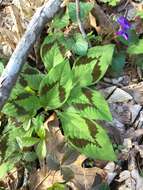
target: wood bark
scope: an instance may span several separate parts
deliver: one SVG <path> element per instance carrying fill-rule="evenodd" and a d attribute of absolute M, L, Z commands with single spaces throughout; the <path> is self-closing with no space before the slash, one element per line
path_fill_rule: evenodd
<path fill-rule="evenodd" d="M 33 46 L 36 40 L 40 34 L 45 24 L 53 18 L 56 13 L 60 8 L 60 6 L 62 2 L 61 0 L 49 0 L 47 3 L 38 9 L 32 18 L 29 24 L 25 33 L 21 39 L 13 53 L 0 78 L 0 110 L 1 110 L 8 99 L 10 95 L 10 93 L 15 84 L 21 70 L 21 69 L 25 62 L 31 49 Z"/>

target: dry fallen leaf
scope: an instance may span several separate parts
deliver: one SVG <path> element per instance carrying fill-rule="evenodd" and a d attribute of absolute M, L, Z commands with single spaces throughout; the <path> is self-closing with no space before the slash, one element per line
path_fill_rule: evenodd
<path fill-rule="evenodd" d="M 91 14 L 93 13 L 89 13 L 89 17 L 90 25 L 94 28 L 96 28 L 94 29 L 98 32 L 96 33 L 100 33 L 101 28 L 99 27 L 101 26 L 97 26 L 96 18 Z"/>
<path fill-rule="evenodd" d="M 11 47 L 12 50 L 14 50 L 16 46 L 17 41 L 15 33 L 5 28 L 0 27 L 1 41 L 0 40 L 1 44 L 3 42 L 4 44 L 4 42 Z"/>
<path fill-rule="evenodd" d="M 76 161 L 71 164 L 67 166 L 71 171 L 73 174 L 74 175 L 72 180 L 71 180 L 74 185 L 75 185 L 77 189 L 82 190 L 89 190 L 93 188 L 93 184 L 94 186 L 98 185 L 97 183 L 95 184 L 94 182 L 97 175 L 101 175 L 100 176 L 104 182 L 106 179 L 107 174 L 104 170 L 97 167 L 88 168 L 84 168 L 83 169 L 82 164 L 86 157 L 82 155 L 80 155 L 77 159 Z M 65 167 L 64 165 L 61 167 Z M 63 175 L 64 177 L 64 172 Z"/>
<path fill-rule="evenodd" d="M 8 8 L 10 8 L 11 16 L 13 20 L 14 25 L 15 23 L 15 27 L 17 34 L 18 39 L 19 41 L 22 36 L 24 32 L 24 27 L 23 29 L 22 22 L 23 24 L 19 9 L 14 5 L 12 5 Z"/>
<path fill-rule="evenodd" d="M 42 169 L 35 171 L 32 173 L 31 174 L 29 179 L 30 183 L 29 187 L 30 189 L 31 190 L 47 190 L 47 188 L 52 186 L 54 183 L 59 182 L 64 182 L 60 173 L 60 171 L 48 171 L 50 170 L 43 168 L 45 169 Z"/>

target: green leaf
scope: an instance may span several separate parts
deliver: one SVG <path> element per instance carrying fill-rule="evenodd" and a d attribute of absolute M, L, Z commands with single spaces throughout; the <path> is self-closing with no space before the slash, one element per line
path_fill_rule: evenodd
<path fill-rule="evenodd" d="M 92 90 L 88 88 L 84 88 L 82 89 L 78 88 L 74 88 L 72 91 L 68 101 L 69 108 L 68 106 L 67 109 L 68 111 L 78 113 L 83 117 L 90 119 L 97 120 L 103 120 L 110 121 L 112 120 L 112 116 L 109 109 L 107 101 L 104 98 L 101 94 L 101 93 L 95 90 Z"/>
<path fill-rule="evenodd" d="M 19 149 L 23 147 L 19 147 L 18 143 L 17 142 L 16 137 L 19 137 L 17 136 L 22 137 L 20 136 L 24 135 L 23 129 L 18 127 L 17 129 L 13 124 L 11 124 L 6 127 L 10 129 L 7 129 L 6 134 L 7 134 L 6 138 L 7 136 L 7 143 L 6 141 L 7 148 L 5 152 L 5 160 L 12 156 L 14 153 L 14 156 L 16 152 L 21 150 Z"/>
<path fill-rule="evenodd" d="M 31 137 L 33 130 L 32 126 L 28 131 L 26 131 L 21 127 L 21 123 L 17 123 L 17 124 L 10 122 L 9 122 L 7 126 L 5 128 L 4 135 L 6 135 L 6 142 L 7 148 L 5 154 L 5 160 L 9 159 L 9 157 L 11 161 L 11 157 L 14 157 L 15 156 L 14 160 L 17 160 L 18 157 L 21 157 L 21 154 L 20 156 L 16 155 L 23 150 L 23 144 L 22 140 L 24 137 L 24 144 L 26 139 L 25 137 Z M 28 142 L 29 144 L 29 141 Z"/>
<path fill-rule="evenodd" d="M 70 66 L 68 61 L 66 60 L 63 61 L 63 62 L 52 68 L 48 74 L 43 80 L 40 85 L 40 89 L 39 91 L 41 104 L 49 109 L 55 109 L 63 105 L 69 96 L 71 90 L 73 85 L 72 82 L 72 75 Z"/>
<path fill-rule="evenodd" d="M 52 23 L 52 27 L 57 29 L 61 29 L 69 25 L 69 15 L 67 11 L 66 12 L 64 15 L 63 14 L 61 18 L 59 15 L 57 15 L 55 16 Z"/>
<path fill-rule="evenodd" d="M 4 65 L 2 61 L 0 59 L 0 75 L 1 75 L 4 69 Z"/>
<path fill-rule="evenodd" d="M 143 39 L 142 40 L 141 38 L 137 44 L 133 44 L 128 47 L 127 52 L 130 54 L 143 54 Z"/>
<path fill-rule="evenodd" d="M 92 3 L 88 3 L 80 2 L 80 17 L 81 21 L 85 21 L 84 20 L 88 15 L 89 13 L 92 9 L 94 5 Z M 77 21 L 76 16 L 76 4 L 71 2 L 68 4 L 68 10 L 70 18 L 73 22 L 76 22 Z"/>
<path fill-rule="evenodd" d="M 66 190 L 65 187 L 65 185 L 64 184 L 56 183 L 54 184 L 53 185 L 53 186 L 48 188 L 47 190 Z"/>
<path fill-rule="evenodd" d="M 53 67 L 57 65 L 63 61 L 64 59 L 57 44 L 56 43 L 52 46 L 53 47 L 49 49 L 49 43 L 48 45 L 46 40 L 45 40 L 42 45 L 41 48 L 41 57 L 45 67 L 48 72 L 52 67 Z"/>
<path fill-rule="evenodd" d="M 139 66 L 143 71 L 143 54 L 138 54 L 137 56 L 136 54 L 135 61 L 136 65 Z"/>
<path fill-rule="evenodd" d="M 37 158 L 37 156 L 35 152 L 25 152 L 23 155 L 23 160 L 27 161 L 28 162 L 32 162 L 36 160 Z"/>
<path fill-rule="evenodd" d="M 138 35 L 137 34 L 135 30 L 133 29 L 129 29 L 127 32 L 129 45 L 132 44 L 138 43 L 139 41 Z"/>
<path fill-rule="evenodd" d="M 98 79 L 93 76 L 95 75 L 99 76 L 100 74 L 100 70 L 98 68 L 100 67 L 97 65 L 97 61 L 96 59 L 92 59 L 87 57 L 82 57 L 78 59 L 75 63 L 75 64 L 72 69 L 74 78 L 74 83 L 82 87 L 90 85 L 94 83 L 94 79 L 96 80 Z M 96 73 L 93 71 L 96 70 Z"/>
<path fill-rule="evenodd" d="M 82 87 L 88 86 L 98 82 L 104 75 L 108 67 L 111 63 L 114 50 L 114 45 L 110 44 L 109 45 L 99 46 L 94 47 L 89 49 L 88 52 L 87 57 L 82 57 L 77 60 L 73 68 L 74 79 L 75 83 L 77 83 Z"/>
<path fill-rule="evenodd" d="M 41 160 L 45 158 L 46 157 L 46 153 L 47 153 L 45 140 L 40 140 L 40 141 L 37 146 L 36 149 L 36 153 L 39 159 Z"/>
<path fill-rule="evenodd" d="M 62 123 L 63 131 L 64 129 L 64 134 L 69 140 L 69 141 L 73 147 L 75 147 L 80 153 L 84 154 L 90 158 L 102 160 L 116 160 L 116 157 L 109 139 L 108 135 L 107 135 L 105 130 L 98 124 L 86 118 L 84 118 L 79 115 L 75 113 L 67 112 L 62 112 L 64 113 L 59 113 L 59 116 Z"/>
<path fill-rule="evenodd" d="M 22 147 L 30 147 L 36 144 L 40 141 L 40 139 L 35 137 L 22 137 L 21 139 L 20 137 Z M 17 136 L 17 138 L 18 138 L 18 137 Z"/>
<path fill-rule="evenodd" d="M 27 119 L 29 120 L 24 121 L 23 125 L 23 129 L 26 131 L 28 131 L 30 129 L 31 123 L 31 119 Z"/>
<path fill-rule="evenodd" d="M 23 67 L 22 72 L 19 79 L 19 84 L 20 82 L 21 86 L 25 87 L 27 86 L 34 90 L 38 90 L 39 88 L 40 83 L 42 79 L 44 76 L 44 74 L 43 74 L 38 70 L 37 69 L 30 66 L 31 65 L 26 64 L 24 68 Z"/>
<path fill-rule="evenodd" d="M 19 94 L 27 92 L 23 86 L 18 82 L 17 82 L 15 86 L 12 90 L 11 94 L 10 95 L 10 100 L 9 98 L 10 102 L 12 99 L 12 102 L 14 98 L 15 100 L 16 98 Z"/>
<path fill-rule="evenodd" d="M 20 162 L 22 158 L 22 153 L 18 151 L 16 152 L 9 158 L 9 162 L 12 163 L 12 168 L 15 164 L 19 163 L 20 163 Z"/>
<path fill-rule="evenodd" d="M 115 77 L 120 75 L 121 74 L 122 74 L 125 63 L 126 55 L 127 54 L 123 51 L 119 51 L 121 52 L 117 52 L 113 57 L 112 64 L 110 70 L 111 68 L 111 74 Z"/>
<path fill-rule="evenodd" d="M 15 105 L 11 103 L 6 103 L 3 108 L 2 110 L 2 114 L 3 113 L 10 117 L 16 117 L 20 115 L 21 113 L 21 115 L 26 114 L 27 114 L 26 110 L 25 110 L 21 107 L 22 108 L 16 107 L 15 106 Z"/>
<path fill-rule="evenodd" d="M 119 1 L 120 3 L 120 0 L 101 0 L 102 2 L 107 3 L 112 6 L 116 6 Z"/>
<path fill-rule="evenodd" d="M 89 49 L 88 53 L 88 57 L 90 57 L 96 59 L 97 59 L 97 65 L 99 66 L 100 74 L 98 78 L 95 82 L 98 82 L 104 75 L 108 67 L 112 62 L 113 52 L 114 54 L 114 47 L 116 47 L 112 44 L 108 44 L 108 45 L 99 46 L 95 46 L 95 47 Z M 96 76 L 96 72 L 95 70 L 95 74 Z M 97 68 L 96 70 L 98 70 Z"/>
<path fill-rule="evenodd" d="M 110 188 L 108 184 L 106 183 L 102 183 L 100 184 L 96 186 L 95 186 L 94 190 L 110 190 Z"/>
<path fill-rule="evenodd" d="M 39 109 L 41 106 L 39 100 L 39 98 L 37 96 L 33 95 L 32 95 L 29 93 L 22 93 L 18 95 L 15 101 L 15 103 L 24 108 L 25 110 L 31 112 L 29 111 L 34 111 Z"/>
<path fill-rule="evenodd" d="M 67 111 L 67 112 L 60 113 L 59 116 L 62 123 L 62 125 L 64 132 L 65 136 L 72 138 L 76 137 L 80 139 L 89 140 L 91 142 L 95 141 L 94 140 L 91 135 L 87 125 L 84 119 L 85 118 L 83 118 L 78 114 L 70 112 Z"/>
<path fill-rule="evenodd" d="M 91 127 L 91 133 L 92 131 L 92 130 L 97 132 L 95 133 L 97 133 L 95 137 L 95 143 L 89 143 L 82 149 L 78 149 L 84 154 L 89 157 L 94 159 L 105 160 L 115 160 L 117 159 L 115 153 L 114 153 L 112 145 L 106 132 L 101 126 L 94 122 L 89 122 L 88 125 L 90 129 Z M 95 127 L 95 129 L 92 128 Z M 74 143 L 74 140 L 73 141 Z"/>
<path fill-rule="evenodd" d="M 77 33 L 74 40 L 75 40 L 75 42 L 72 46 L 72 49 L 74 53 L 78 55 L 83 56 L 87 54 L 88 46 L 88 42 L 83 38 L 81 34 Z"/>
<path fill-rule="evenodd" d="M 10 99 L 10 102 L 5 105 L 2 111 L 4 113 L 9 116 L 14 117 L 20 116 L 20 117 L 25 115 L 29 115 L 30 116 L 35 115 L 36 111 L 41 107 L 39 99 L 37 96 L 31 94 L 31 93 L 24 91 L 26 92 L 19 92 L 19 95 L 18 92 L 18 88 L 16 93 L 16 90 L 13 95 L 14 98 L 15 96 L 15 99 Z"/>
<path fill-rule="evenodd" d="M 8 172 L 13 168 L 13 164 L 9 162 L 4 162 L 6 163 L 2 163 L 0 166 L 0 179 L 4 178 L 7 173 Z"/>
<path fill-rule="evenodd" d="M 33 123 L 35 128 L 35 131 L 40 138 L 41 139 L 45 139 L 46 133 L 43 122 L 44 118 L 42 116 L 38 115 L 37 117 L 33 119 Z"/>
<path fill-rule="evenodd" d="M 143 18 L 143 10 L 138 11 L 140 10 L 138 10 L 136 16 L 139 16 L 142 20 Z"/>

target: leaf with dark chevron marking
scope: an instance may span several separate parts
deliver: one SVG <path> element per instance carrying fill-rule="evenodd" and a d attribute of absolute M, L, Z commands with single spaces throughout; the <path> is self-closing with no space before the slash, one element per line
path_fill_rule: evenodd
<path fill-rule="evenodd" d="M 97 46 L 93 47 L 88 50 L 87 57 L 82 57 L 77 60 L 72 70 L 73 70 L 74 77 L 74 81 L 78 83 L 81 87 L 85 87 L 93 84 L 98 82 L 104 75 L 108 67 L 111 63 L 114 50 L 114 45 L 112 44 L 107 44 L 109 45 Z"/>
<path fill-rule="evenodd" d="M 41 47 L 41 57 L 45 67 L 47 71 L 49 71 L 55 66 L 62 62 L 64 59 L 57 44 L 55 43 L 52 47 L 48 44 L 49 42 L 48 43 L 46 38 Z M 53 40 L 54 42 L 54 39 Z"/>
<path fill-rule="evenodd" d="M 43 77 L 44 77 L 44 74 L 43 74 L 38 70 L 37 69 L 32 67 L 27 64 L 26 64 L 22 70 L 21 74 L 19 78 L 19 83 L 24 87 L 28 86 L 29 87 L 32 89 L 37 91 L 39 89 L 40 83 L 41 82 Z"/>
<path fill-rule="evenodd" d="M 42 105 L 43 106 L 48 108 L 49 109 L 57 109 L 57 108 L 62 106 L 68 98 L 71 90 L 73 86 L 72 78 L 72 74 L 70 66 L 68 61 L 66 60 L 63 61 L 51 69 L 47 75 L 47 76 L 44 77 L 40 85 L 39 93 L 40 95 L 40 101 Z"/>
<path fill-rule="evenodd" d="M 66 108 L 67 110 L 73 112 L 78 113 L 83 117 L 95 120 L 103 120 L 110 121 L 112 120 L 112 116 L 111 114 L 107 103 L 103 96 L 102 97 L 101 93 L 95 90 L 92 90 L 88 88 L 81 88 L 83 89 L 78 88 L 74 88 L 71 92 L 71 94 L 67 102 L 67 104 L 68 104 Z"/>
<path fill-rule="evenodd" d="M 79 152 L 86 155 L 90 158 L 96 159 L 107 160 L 116 160 L 116 155 L 115 155 L 111 144 L 108 136 L 105 131 L 100 125 L 93 121 L 86 118 L 81 117 L 80 115 L 72 112 L 58 112 L 59 117 L 61 121 L 64 134 L 67 138 L 72 146 L 76 148 Z"/>

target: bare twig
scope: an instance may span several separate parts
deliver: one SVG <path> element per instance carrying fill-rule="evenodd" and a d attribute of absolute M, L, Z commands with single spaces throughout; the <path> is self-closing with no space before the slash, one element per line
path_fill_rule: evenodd
<path fill-rule="evenodd" d="M 84 39 L 86 39 L 86 40 L 88 43 L 89 47 L 91 47 L 91 45 L 88 39 L 87 40 L 87 36 L 83 26 L 83 23 L 81 22 L 80 15 L 80 4 L 79 0 L 76 0 L 76 16 L 80 31 Z"/>
<path fill-rule="evenodd" d="M 51 175 L 51 171 L 49 171 L 49 173 L 36 185 L 33 189 L 33 190 L 37 190 L 42 183 Z"/>
<path fill-rule="evenodd" d="M 4 105 L 9 97 L 10 93 L 12 89 L 15 84 L 21 70 L 22 66 L 23 66 L 28 55 L 36 40 L 40 34 L 44 26 L 48 21 L 52 19 L 55 14 L 60 8 L 60 7 L 62 0 L 49 0 L 48 2 L 37 10 L 29 24 L 25 33 L 20 41 L 17 46 L 8 63 L 5 69 L 0 78 L 0 111 Z"/>

